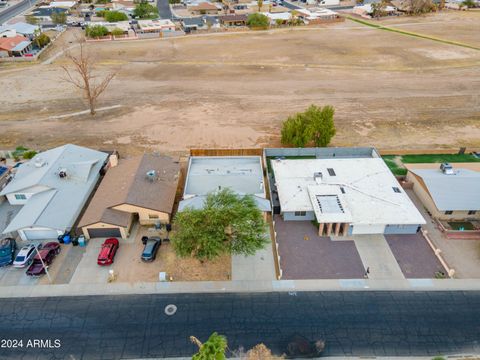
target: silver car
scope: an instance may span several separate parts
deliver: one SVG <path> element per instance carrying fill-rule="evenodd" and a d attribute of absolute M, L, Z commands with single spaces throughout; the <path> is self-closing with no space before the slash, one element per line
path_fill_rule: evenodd
<path fill-rule="evenodd" d="M 33 244 L 29 244 L 21 248 L 15 259 L 13 263 L 13 267 L 19 268 L 23 268 L 30 264 L 32 261 L 37 252 L 35 247 L 41 248 L 41 246 Z"/>

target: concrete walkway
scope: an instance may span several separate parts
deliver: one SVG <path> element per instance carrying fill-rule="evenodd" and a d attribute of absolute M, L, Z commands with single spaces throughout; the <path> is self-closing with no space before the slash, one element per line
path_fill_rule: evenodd
<path fill-rule="evenodd" d="M 476 279 L 413 279 L 391 280 L 353 279 L 343 280 L 285 280 L 263 281 L 227 281 L 171 282 L 130 283 L 72 284 L 24 286 L 6 286 L 0 287 L 0 298 L 39 297 L 68 296 L 148 294 L 202 293 L 240 293 L 285 292 L 294 293 L 298 291 L 425 291 L 480 291 L 480 282 Z"/>
<path fill-rule="evenodd" d="M 400 280 L 405 278 L 387 242 L 383 235 L 356 235 L 352 237 L 365 269 L 369 269 L 368 279 L 393 279 Z"/>

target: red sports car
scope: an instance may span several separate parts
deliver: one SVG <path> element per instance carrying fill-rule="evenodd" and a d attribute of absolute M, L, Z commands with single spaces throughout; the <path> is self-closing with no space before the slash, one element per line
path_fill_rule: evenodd
<path fill-rule="evenodd" d="M 103 266 L 112 264 L 114 262 L 114 258 L 117 251 L 119 247 L 119 243 L 118 239 L 114 238 L 109 238 L 105 240 L 105 241 L 102 245 L 99 255 L 98 254 L 97 264 Z"/>

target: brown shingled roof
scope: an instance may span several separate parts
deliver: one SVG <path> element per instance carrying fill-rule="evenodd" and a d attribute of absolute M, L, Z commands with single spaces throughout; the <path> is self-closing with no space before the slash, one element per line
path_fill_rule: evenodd
<path fill-rule="evenodd" d="M 100 222 L 127 227 L 130 220 L 130 214 L 111 208 L 119 205 L 128 204 L 139 207 L 171 214 L 178 184 L 180 167 L 179 162 L 169 157 L 150 154 L 138 157 L 120 160 L 118 165 L 108 170 L 84 214 L 78 226 L 82 227 Z M 148 179 L 146 173 L 151 170 L 156 170 L 156 177 L 153 181 Z"/>

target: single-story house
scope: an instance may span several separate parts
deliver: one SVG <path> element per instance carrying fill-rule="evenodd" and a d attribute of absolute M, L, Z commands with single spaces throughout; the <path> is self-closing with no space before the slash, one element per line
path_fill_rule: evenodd
<path fill-rule="evenodd" d="M 196 17 L 194 18 L 183 18 L 181 21 L 183 30 L 186 32 L 207 29 L 208 27 L 206 23 L 202 17 Z"/>
<path fill-rule="evenodd" d="M 139 32 L 142 33 L 160 33 L 166 31 L 175 31 L 176 27 L 174 23 L 171 20 L 167 19 L 160 19 L 156 20 L 138 20 L 138 24 Z"/>
<path fill-rule="evenodd" d="M 0 37 L 0 57 L 12 57 L 16 56 L 18 57 L 24 55 L 32 50 L 32 46 L 31 41 L 27 38 L 21 35 L 16 35 L 12 37 Z"/>
<path fill-rule="evenodd" d="M 22 35 L 26 37 L 31 40 L 35 37 L 36 33 L 40 33 L 40 27 L 37 25 L 33 25 L 21 22 L 8 25 L 0 26 L 0 37 L 12 37 L 16 35 Z"/>
<path fill-rule="evenodd" d="M 432 215 L 435 218 L 441 220 L 480 220 L 480 164 L 476 163 L 466 163 L 464 164 L 407 164 L 407 180 L 413 183 L 413 190 L 425 207 Z"/>
<path fill-rule="evenodd" d="M 220 15 L 219 20 L 221 24 L 222 25 L 226 27 L 235 27 L 246 26 L 247 19 L 247 15 L 245 14 L 235 15 L 237 14 L 233 14 L 231 15 L 227 15 L 221 16 Z"/>
<path fill-rule="evenodd" d="M 291 13 L 289 12 L 284 12 L 276 13 L 270 12 L 266 12 L 262 14 L 266 16 L 269 18 L 271 24 L 274 25 L 279 23 L 286 24 L 290 21 L 291 21 L 293 17 Z"/>
<path fill-rule="evenodd" d="M 44 23 L 50 23 L 51 21 L 51 15 L 55 13 L 67 13 L 68 15 L 68 9 L 64 8 L 55 7 L 47 6 L 41 6 L 36 8 L 29 14 L 36 18 L 40 21 Z"/>
<path fill-rule="evenodd" d="M 213 156 L 211 157 L 190 157 L 184 192 L 182 200 L 180 201 L 178 211 L 181 211 L 188 207 L 197 208 L 202 208 L 204 204 L 205 199 L 208 194 L 222 189 L 227 188 L 240 195 L 252 195 L 259 209 L 265 214 L 271 211 L 271 206 L 270 201 L 266 198 L 266 194 L 263 173 L 262 157 L 256 156 Z"/>
<path fill-rule="evenodd" d="M 353 8 L 353 13 L 359 15 L 363 17 L 371 17 L 373 14 L 374 10 L 371 3 L 363 5 L 358 5 Z M 386 16 L 387 15 L 391 15 L 396 14 L 397 10 L 394 6 L 386 5 L 383 10 Z"/>
<path fill-rule="evenodd" d="M 38 154 L 32 159 L 19 167 L 13 179 L 0 193 L 5 196 L 11 205 L 23 205 L 19 212 L 12 220 L 3 233 L 7 234 L 17 231 L 20 237 L 25 241 L 34 240 L 55 239 L 60 235 L 72 229 L 97 183 L 100 177 L 100 171 L 104 166 L 108 157 L 107 153 L 86 148 L 71 144 L 67 144 Z"/>
<path fill-rule="evenodd" d="M 353 148 L 352 156 L 343 158 L 327 156 L 313 159 L 291 159 L 277 158 L 271 160 L 275 187 L 280 207 L 278 211 L 285 221 L 316 221 L 319 225 L 319 235 L 376 234 L 409 234 L 416 233 L 425 220 L 402 188 L 381 157 L 374 151 L 370 157 L 356 156 Z"/>
<path fill-rule="evenodd" d="M 215 5 L 215 4 L 208 2 L 200 2 L 200 3 L 189 5 L 187 7 L 188 11 L 193 15 L 204 15 L 208 14 L 211 15 L 215 15 L 219 13 L 220 8 Z"/>
<path fill-rule="evenodd" d="M 338 13 L 329 9 L 325 8 L 312 8 L 310 9 L 303 9 L 297 10 L 297 16 L 301 19 L 307 24 L 320 24 L 326 22 L 337 20 L 343 20 Z"/>
<path fill-rule="evenodd" d="M 117 165 L 111 167 L 105 175 L 90 203 L 77 226 L 87 238 L 108 237 L 117 237 L 125 239 L 129 236 L 132 227 L 136 220 L 142 225 L 170 224 L 180 173 L 180 166 L 178 161 L 169 157 L 152 154 L 146 154 L 142 156 L 126 159 L 120 159 Z"/>

